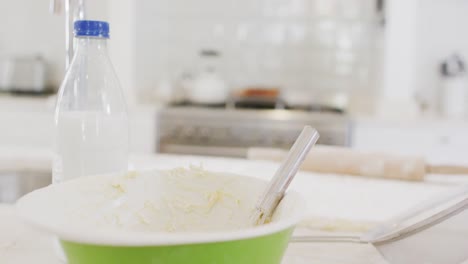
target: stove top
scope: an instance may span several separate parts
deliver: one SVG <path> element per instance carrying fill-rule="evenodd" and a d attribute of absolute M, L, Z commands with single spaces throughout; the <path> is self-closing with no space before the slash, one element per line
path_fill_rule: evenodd
<path fill-rule="evenodd" d="M 208 104 L 202 104 L 185 101 L 171 104 L 170 107 L 188 107 L 192 108 L 225 109 L 266 109 L 271 110 L 275 109 L 288 110 L 294 110 L 310 112 L 331 113 L 337 113 L 344 114 L 346 110 L 335 107 L 317 104 L 303 105 L 290 105 L 280 99 L 262 98 L 245 98 L 243 99 L 229 100 L 228 102 Z"/>

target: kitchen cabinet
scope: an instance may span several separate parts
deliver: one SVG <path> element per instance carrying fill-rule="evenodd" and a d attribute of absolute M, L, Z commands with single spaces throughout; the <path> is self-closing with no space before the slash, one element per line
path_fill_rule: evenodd
<path fill-rule="evenodd" d="M 353 148 L 365 151 L 380 151 L 398 154 L 422 156 L 432 163 L 468 164 L 467 156 L 468 142 L 468 122 L 451 120 L 387 120 L 365 119 L 356 119 L 354 123 L 354 127 L 352 143 Z"/>

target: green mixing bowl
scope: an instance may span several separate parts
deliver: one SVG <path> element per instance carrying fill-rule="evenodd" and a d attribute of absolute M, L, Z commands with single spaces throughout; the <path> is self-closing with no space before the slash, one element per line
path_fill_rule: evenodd
<path fill-rule="evenodd" d="M 81 201 L 87 199 L 94 199 L 92 194 L 98 191 L 105 181 L 111 181 L 117 175 L 100 175 L 77 179 L 68 182 L 50 186 L 30 193 L 19 200 L 16 206 L 20 216 L 26 223 L 30 224 L 59 238 L 69 264 L 211 264 L 280 264 L 295 225 L 299 222 L 305 209 L 305 202 L 296 192 L 289 192 L 283 199 L 271 223 L 261 226 L 244 228 L 233 230 L 166 232 L 146 232 L 131 230 L 121 231 L 111 228 L 96 228 L 74 225 L 70 222 L 80 223 L 80 217 L 72 221 L 63 217 Z M 235 180 L 236 184 L 250 193 L 243 198 L 248 199 L 258 196 L 255 192 L 260 192 L 267 183 L 256 178 L 220 173 L 210 173 L 218 178 L 229 177 L 229 181 Z M 93 188 L 82 189 L 83 182 L 93 183 Z M 167 188 L 159 180 L 156 192 Z M 157 174 L 161 172 L 137 172 L 143 175 Z M 140 188 L 136 184 L 133 188 Z"/>

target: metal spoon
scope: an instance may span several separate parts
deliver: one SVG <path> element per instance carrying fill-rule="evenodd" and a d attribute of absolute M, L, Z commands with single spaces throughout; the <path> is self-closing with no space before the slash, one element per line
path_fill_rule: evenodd
<path fill-rule="evenodd" d="M 271 220 L 271 217 L 284 196 L 285 192 L 292 181 L 302 163 L 312 147 L 313 147 L 319 138 L 319 134 L 316 130 L 309 126 L 305 126 L 301 133 L 296 140 L 294 144 L 291 148 L 285 160 L 281 164 L 256 206 L 251 218 L 252 223 L 256 225 L 261 225 Z"/>

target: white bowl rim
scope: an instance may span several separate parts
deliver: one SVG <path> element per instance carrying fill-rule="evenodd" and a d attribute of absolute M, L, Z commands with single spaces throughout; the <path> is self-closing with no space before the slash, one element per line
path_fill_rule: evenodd
<path fill-rule="evenodd" d="M 76 228 L 72 229 L 61 226 L 56 226 L 52 223 L 45 223 L 39 220 L 35 219 L 33 215 L 28 212 L 28 203 L 39 193 L 58 186 L 50 186 L 36 190 L 20 198 L 15 205 L 17 214 L 23 222 L 32 226 L 44 232 L 53 234 L 61 240 L 80 244 L 84 244 L 106 246 L 124 246 L 128 247 L 143 246 L 159 246 L 180 245 L 210 243 L 250 239 L 274 234 L 288 229 L 293 227 L 302 220 L 306 207 L 306 203 L 303 197 L 296 191 L 288 191 L 285 197 L 292 196 L 296 203 L 291 215 L 275 222 L 260 226 L 239 230 L 208 232 L 182 232 L 178 233 L 152 232 L 146 233 L 139 231 L 133 231 L 117 232 L 109 230 L 103 230 L 93 231 L 83 228 Z M 251 178 L 262 181 L 264 180 L 249 176 L 237 175 L 242 177 Z M 148 169 L 143 172 L 149 172 Z M 229 173 L 224 173 L 227 174 L 234 175 Z"/>

